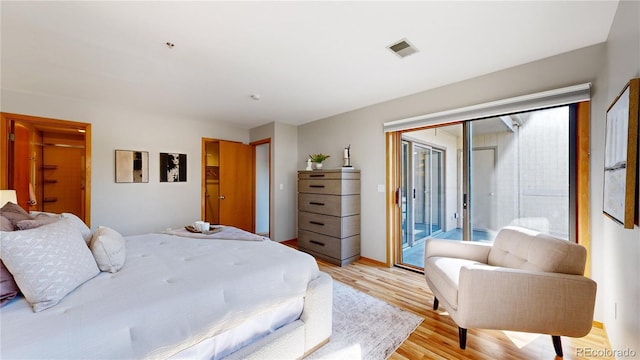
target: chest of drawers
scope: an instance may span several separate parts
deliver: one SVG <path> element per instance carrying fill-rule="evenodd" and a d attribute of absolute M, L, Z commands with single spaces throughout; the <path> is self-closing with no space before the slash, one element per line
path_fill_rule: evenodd
<path fill-rule="evenodd" d="M 360 258 L 360 170 L 351 169 L 327 170 L 303 171 L 298 172 L 298 249 L 316 257 L 337 265 L 344 266 Z"/>

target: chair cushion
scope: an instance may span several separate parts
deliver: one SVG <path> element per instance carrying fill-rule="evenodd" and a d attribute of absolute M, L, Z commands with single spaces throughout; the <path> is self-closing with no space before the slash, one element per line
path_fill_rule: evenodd
<path fill-rule="evenodd" d="M 495 239 L 488 257 L 488 265 L 525 270 L 583 275 L 586 258 L 586 249 L 580 245 L 545 234 L 519 227 L 509 226 L 500 230 Z"/>
<path fill-rule="evenodd" d="M 454 310 L 457 310 L 458 302 L 458 294 L 459 276 L 461 268 L 466 265 L 475 265 L 480 263 L 471 260 L 443 257 L 428 257 L 425 262 L 425 274 L 441 294 L 445 301 L 450 304 Z"/>

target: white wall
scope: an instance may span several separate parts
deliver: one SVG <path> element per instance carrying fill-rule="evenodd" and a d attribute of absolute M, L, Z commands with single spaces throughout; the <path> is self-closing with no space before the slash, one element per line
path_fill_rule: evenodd
<path fill-rule="evenodd" d="M 602 215 L 602 189 L 604 162 L 604 122 L 606 109 L 630 79 L 640 77 L 640 1 L 620 1 L 607 42 L 607 64 L 608 86 L 605 102 L 602 107 L 592 114 L 592 123 L 597 122 L 591 129 L 593 138 L 591 152 L 598 156 L 592 160 L 592 176 L 597 182 L 592 188 L 592 214 L 594 234 L 593 242 L 597 244 L 597 252 L 602 255 L 602 260 L 598 265 L 605 281 L 599 282 L 601 306 L 605 309 L 604 321 L 613 349 L 630 349 L 635 351 L 636 356 L 640 358 L 640 229 L 637 225 L 632 229 L 625 229 L 608 218 Z"/>
<path fill-rule="evenodd" d="M 181 227 L 200 218 L 201 180 L 201 137 L 207 137 L 247 142 L 250 132 L 221 123 L 185 119 L 169 118 L 159 114 L 131 112 L 121 108 L 66 98 L 16 92 L 3 89 L 0 110 L 5 112 L 92 123 L 91 223 L 93 229 L 100 225 L 111 226 L 125 235 L 143 233 Z M 115 149 L 149 151 L 149 183 L 115 183 Z M 187 183 L 159 183 L 159 152 L 174 152 L 187 154 Z"/>
<path fill-rule="evenodd" d="M 297 237 L 297 200 L 298 138 L 297 127 L 281 123 L 275 123 L 275 143 L 273 148 L 274 154 L 274 168 L 273 179 L 275 188 L 274 209 L 273 216 L 276 217 L 274 226 L 276 230 L 273 239 L 277 241 L 289 240 Z"/>
<path fill-rule="evenodd" d="M 271 142 L 272 161 L 271 168 L 271 216 L 270 220 L 271 234 L 271 239 L 275 241 L 282 241 L 297 238 L 297 127 L 277 122 L 273 122 L 250 130 L 250 137 L 252 142 L 269 138 Z"/>

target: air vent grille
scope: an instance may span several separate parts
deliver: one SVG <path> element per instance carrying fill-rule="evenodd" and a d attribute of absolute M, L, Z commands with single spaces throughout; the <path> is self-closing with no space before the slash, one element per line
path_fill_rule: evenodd
<path fill-rule="evenodd" d="M 403 39 L 389 46 L 388 45 L 388 49 L 401 58 L 411 55 L 418 52 L 418 49 L 406 39 Z"/>

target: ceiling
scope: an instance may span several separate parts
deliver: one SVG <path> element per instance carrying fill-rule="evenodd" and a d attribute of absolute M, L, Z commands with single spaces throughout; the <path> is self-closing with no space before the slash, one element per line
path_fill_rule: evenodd
<path fill-rule="evenodd" d="M 104 1 L 70 2 L 23 2 L 1 1 L 1 87 L 8 90 L 76 98 L 175 117 L 230 122 L 246 129 L 275 121 L 297 125 L 562 53 L 606 41 L 618 1 L 559 1 L 333 2 L 181 2 L 159 1 L 125 2 Z M 419 49 L 417 53 L 401 59 L 385 47 L 405 38 Z"/>

